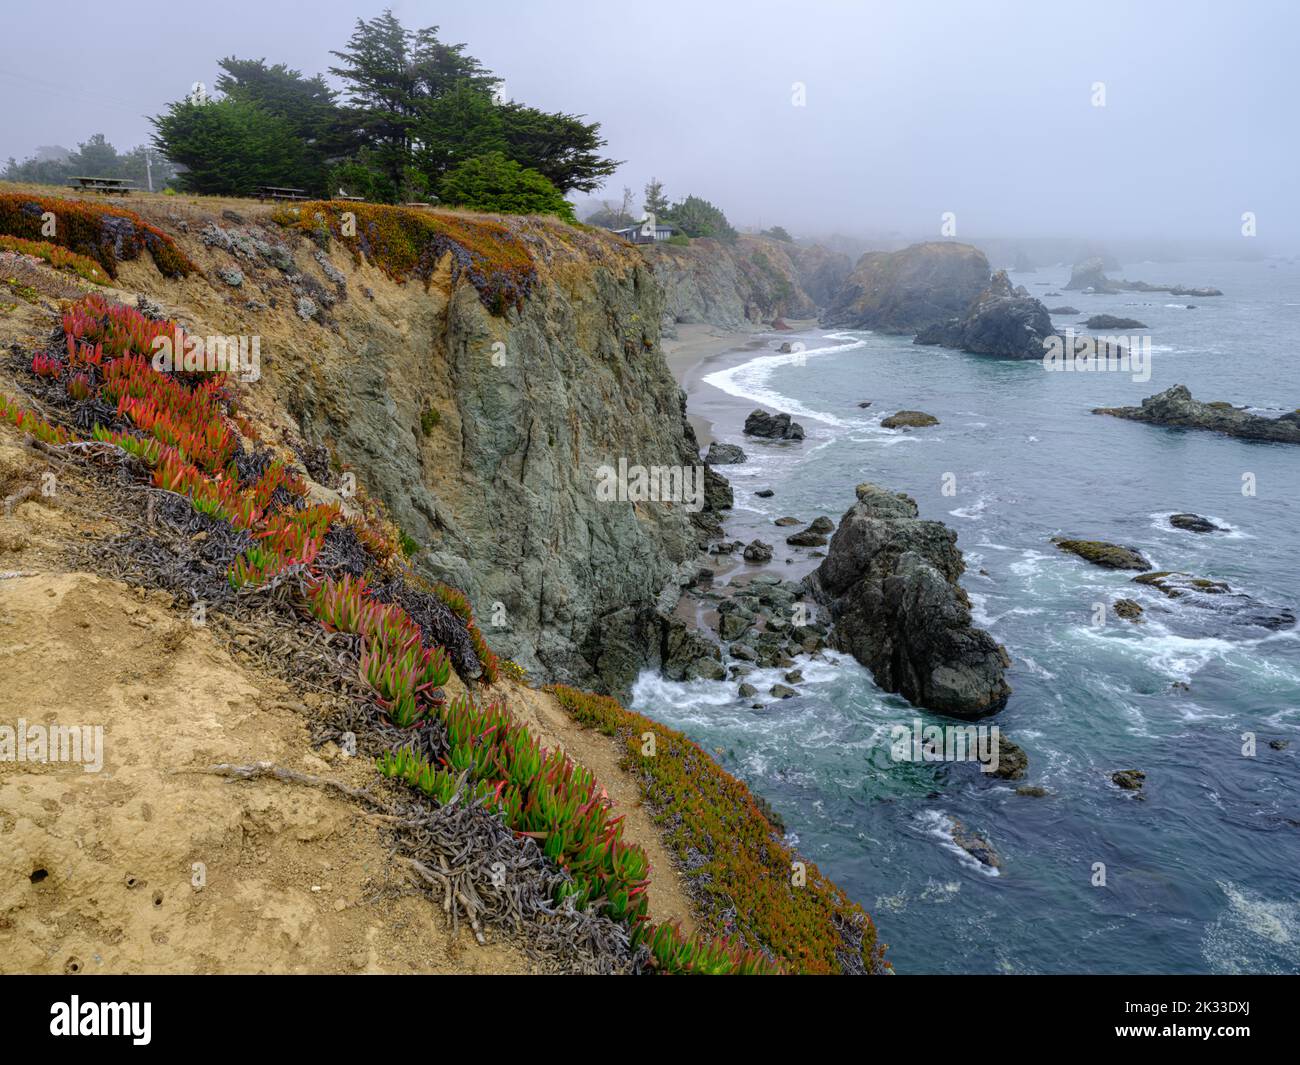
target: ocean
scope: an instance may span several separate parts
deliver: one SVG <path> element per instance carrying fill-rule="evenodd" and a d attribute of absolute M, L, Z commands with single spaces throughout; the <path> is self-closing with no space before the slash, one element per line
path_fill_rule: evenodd
<path fill-rule="evenodd" d="M 796 578 L 817 565 L 806 550 L 787 548 L 777 517 L 842 517 L 859 482 L 872 481 L 914 496 L 922 514 L 958 531 L 975 616 L 1011 653 L 1013 694 L 1003 712 L 986 719 L 1029 753 L 1024 781 L 992 780 L 970 765 L 897 762 L 891 756 L 891 726 L 951 722 L 877 689 L 868 672 L 844 654 L 800 663 L 799 696 L 752 709 L 733 681 L 674 683 L 646 673 L 635 686 L 633 707 L 688 734 L 776 807 L 797 846 L 871 913 L 899 973 L 1300 973 L 1300 632 L 1262 628 L 1239 616 L 1172 599 L 1056 549 L 1052 535 L 1131 544 L 1159 568 L 1220 580 L 1266 605 L 1300 611 L 1300 448 L 1148 426 L 1090 413 L 1093 407 L 1130 405 L 1180 382 L 1198 399 L 1231 401 L 1277 415 L 1300 404 L 1295 347 L 1300 310 L 1300 265 L 1263 261 L 1128 264 L 1111 276 L 1221 288 L 1221 297 L 1187 298 L 1158 293 L 1103 295 L 1064 292 L 1068 267 L 1011 275 L 1050 307 L 1069 304 L 1083 313 L 1053 318 L 1060 330 L 1098 312 L 1138 319 L 1149 326 L 1153 351 L 1150 381 L 1119 372 L 1050 373 L 1037 362 L 1008 361 L 911 344 L 911 339 L 850 330 L 773 333 L 708 361 L 689 386 L 689 411 L 710 420 L 717 440 L 742 444 L 750 461 L 723 469 L 737 494 L 727 538 L 776 543 L 773 571 Z M 742 437 L 743 417 L 755 407 L 792 413 L 808 433 L 801 444 L 775 444 Z M 952 842 L 953 819 L 986 839 L 1002 860 L 993 870 Z M 1108 616 L 1097 626 L 1094 606 L 1123 596 L 1146 608 L 1141 625 Z M 938 416 L 938 427 L 882 430 L 881 418 L 902 408 Z M 1200 535 L 1169 526 L 1176 511 L 1208 516 L 1226 531 Z M 1110 774 L 1126 768 L 1146 772 L 1141 799 L 1114 786 Z M 762 692 L 781 677 L 773 669 L 748 679 Z M 1044 798 L 1016 794 L 1019 783 L 1045 787 Z M 786 340 L 804 347 L 784 356 L 775 347 Z"/>

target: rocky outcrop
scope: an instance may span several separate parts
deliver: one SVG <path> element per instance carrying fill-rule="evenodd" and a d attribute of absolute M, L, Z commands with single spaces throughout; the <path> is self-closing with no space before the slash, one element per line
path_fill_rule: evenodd
<path fill-rule="evenodd" d="M 903 428 L 917 428 L 933 426 L 940 424 L 939 419 L 925 412 L 912 410 L 901 410 L 882 419 L 881 426 L 888 429 Z"/>
<path fill-rule="evenodd" d="M 1115 294 L 1126 292 L 1166 293 L 1177 296 L 1210 297 L 1221 296 L 1222 292 L 1214 287 L 1190 287 L 1179 284 L 1168 285 L 1108 278 L 1106 272 L 1107 264 L 1102 258 L 1093 256 L 1082 260 L 1073 267 L 1070 281 L 1065 287 L 1067 291 L 1086 291 L 1096 293 Z"/>
<path fill-rule="evenodd" d="M 1111 283 L 1106 276 L 1103 258 L 1094 256 L 1083 260 L 1073 266 L 1070 279 L 1065 287 L 1065 291 L 1081 291 L 1090 289 L 1096 291 L 1110 291 Z"/>
<path fill-rule="evenodd" d="M 672 680 L 725 679 L 726 673 L 722 665 L 719 647 L 700 632 L 679 619 L 652 608 L 628 606 L 604 615 L 600 632 L 592 634 L 584 650 L 591 663 L 591 683 L 606 692 L 626 694 L 643 669 L 655 669 Z"/>
<path fill-rule="evenodd" d="M 776 440 L 801 440 L 805 438 L 805 432 L 801 424 L 793 422 L 789 413 L 780 413 L 773 415 L 759 409 L 748 414 L 742 431 L 747 435 Z"/>
<path fill-rule="evenodd" d="M 927 242 L 893 252 L 869 252 L 860 258 L 853 272 L 821 316 L 822 326 L 872 329 L 892 333 L 911 333 L 962 314 L 989 284 L 990 268 L 986 256 L 974 246 L 953 242 Z"/>
<path fill-rule="evenodd" d="M 1004 675 L 1010 664 L 1006 651 L 986 632 L 972 626 L 969 600 L 958 582 L 965 565 L 956 544 L 956 534 L 939 522 L 920 520 L 916 503 L 909 497 L 868 483 L 857 487 L 857 501 L 842 518 L 824 561 L 805 583 L 810 595 L 829 607 L 833 621 L 832 642 L 871 670 L 878 685 L 926 708 L 963 717 L 974 717 L 1000 710 L 1011 692 Z"/>
<path fill-rule="evenodd" d="M 914 339 L 914 344 L 954 348 L 973 353 L 1007 358 L 1040 359 L 1044 356 L 1046 340 L 1055 334 L 1049 313 L 1040 300 L 1014 292 L 1005 271 L 999 271 L 991 277 L 988 285 L 961 315 L 921 330 Z"/>
<path fill-rule="evenodd" d="M 1092 412 L 1166 427 L 1199 429 L 1246 439 L 1287 443 L 1300 443 L 1300 410 L 1292 411 L 1275 418 L 1255 414 L 1225 402 L 1205 402 L 1194 400 L 1186 386 L 1176 385 L 1166 391 L 1144 399 L 1140 407 L 1096 408 Z"/>
<path fill-rule="evenodd" d="M 667 612 L 697 565 L 701 543 L 721 531 L 717 514 L 732 501 L 727 481 L 700 461 L 698 441 L 685 416 L 685 399 L 658 346 L 664 297 L 640 251 L 607 234 L 519 216 L 500 220 L 498 236 L 480 252 L 528 267 L 529 286 L 517 305 L 484 297 L 471 270 L 453 273 L 456 249 L 431 257 L 428 279 L 401 284 L 336 242 L 323 257 L 337 279 L 332 281 L 308 236 L 283 231 L 295 270 L 332 294 L 329 325 L 299 322 L 289 300 L 257 312 L 218 309 L 224 332 L 262 334 L 263 376 L 256 401 L 285 412 L 284 436 L 322 449 L 382 500 L 401 530 L 420 547 L 411 561 L 420 573 L 465 590 L 492 648 L 538 677 L 619 692 L 640 647 L 644 665 L 656 660 L 659 635 L 604 654 L 599 637 L 618 628 L 629 609 L 648 633 L 651 615 Z M 674 468 L 691 473 L 692 500 L 601 495 L 600 486 L 623 461 L 629 469 Z M 235 254 L 245 273 L 244 292 L 258 285 L 263 268 Z M 232 255 L 213 245 L 209 257 Z"/>
<path fill-rule="evenodd" d="M 1086 327 L 1092 329 L 1143 329 L 1150 328 L 1145 324 L 1135 319 L 1115 316 L 1107 314 L 1090 316 L 1085 323 Z"/>
<path fill-rule="evenodd" d="M 1150 568 L 1150 562 L 1135 549 L 1102 541 L 1081 540 L 1053 537 L 1052 542 L 1062 550 L 1073 554 L 1097 566 L 1113 569 L 1145 570 Z"/>

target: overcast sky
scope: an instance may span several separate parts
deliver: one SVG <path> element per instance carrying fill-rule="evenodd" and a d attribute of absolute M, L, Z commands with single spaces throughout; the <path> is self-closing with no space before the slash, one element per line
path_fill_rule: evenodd
<path fill-rule="evenodd" d="M 1261 243 L 1288 251 L 1300 245 L 1300 220 L 1296 218 L 1299 3 L 1292 0 L 1072 2 L 1057 0 L 666 0 L 656 3 L 609 0 L 411 0 L 390 5 L 407 26 L 439 25 L 444 41 L 462 43 L 505 81 L 508 97 L 536 106 L 585 114 L 602 123 L 610 156 L 627 161 L 599 195 L 615 198 L 657 174 L 671 198 L 693 192 L 715 202 L 739 225 L 782 224 L 797 232 L 939 234 L 943 213 L 955 213 L 958 237 L 1039 235 L 1237 239 L 1244 211 L 1256 212 Z M 39 145 L 74 145 L 100 131 L 122 150 L 149 138 L 147 119 L 198 81 L 212 85 L 221 56 L 262 57 L 314 73 L 330 66 L 329 49 L 344 47 L 356 17 L 379 14 L 383 0 L 329 0 L 284 4 L 264 0 L 87 2 L 6 0 L 0 49 L 0 156 L 28 157 Z"/>

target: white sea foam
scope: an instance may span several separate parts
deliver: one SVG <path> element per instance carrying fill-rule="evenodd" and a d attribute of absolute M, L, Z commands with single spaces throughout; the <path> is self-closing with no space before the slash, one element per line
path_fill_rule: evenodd
<path fill-rule="evenodd" d="M 927 810 L 921 812 L 916 818 L 918 826 L 923 833 L 940 841 L 940 845 L 955 856 L 964 867 L 991 877 L 1000 876 L 999 870 L 981 862 L 959 845 L 954 838 L 954 819 L 943 810 Z"/>
<path fill-rule="evenodd" d="M 1257 892 L 1220 879 L 1216 884 L 1226 897 L 1227 906 L 1207 929 L 1202 940 L 1201 952 L 1212 971 L 1222 974 L 1267 973 L 1276 974 L 1293 973 L 1300 969 L 1300 902 L 1290 899 L 1269 899 Z M 1272 956 L 1276 961 L 1263 962 L 1261 955 Z"/>
<path fill-rule="evenodd" d="M 839 428 L 860 428 L 867 424 L 860 420 L 840 418 L 830 413 L 815 410 L 769 387 L 769 379 L 776 370 L 787 365 L 801 365 L 808 359 L 866 347 L 866 341 L 846 333 L 827 333 L 824 338 L 843 342 L 822 347 L 808 348 L 794 352 L 761 355 L 745 363 L 706 375 L 702 381 L 731 395 L 758 403 L 779 411 Z"/>

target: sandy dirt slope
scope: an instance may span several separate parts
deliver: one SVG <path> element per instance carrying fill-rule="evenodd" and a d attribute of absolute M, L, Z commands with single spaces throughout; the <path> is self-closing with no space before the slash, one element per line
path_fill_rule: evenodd
<path fill-rule="evenodd" d="M 14 972 L 522 972 L 533 964 L 510 943 L 478 947 L 466 933 L 453 945 L 438 908 L 410 891 L 375 826 L 356 805 L 314 789 L 268 781 L 240 783 L 176 770 L 222 762 L 272 761 L 304 772 L 354 777 L 353 766 L 331 767 L 311 753 L 302 717 L 286 705 L 295 693 L 243 670 L 204 632 L 173 616 L 158 600 L 86 573 L 10 578 L 0 583 L 0 673 L 6 680 L 0 724 L 77 724 L 103 727 L 103 768 L 95 773 L 77 764 L 0 762 L 0 969 Z M 195 887 L 194 864 L 202 862 L 206 884 Z"/>

